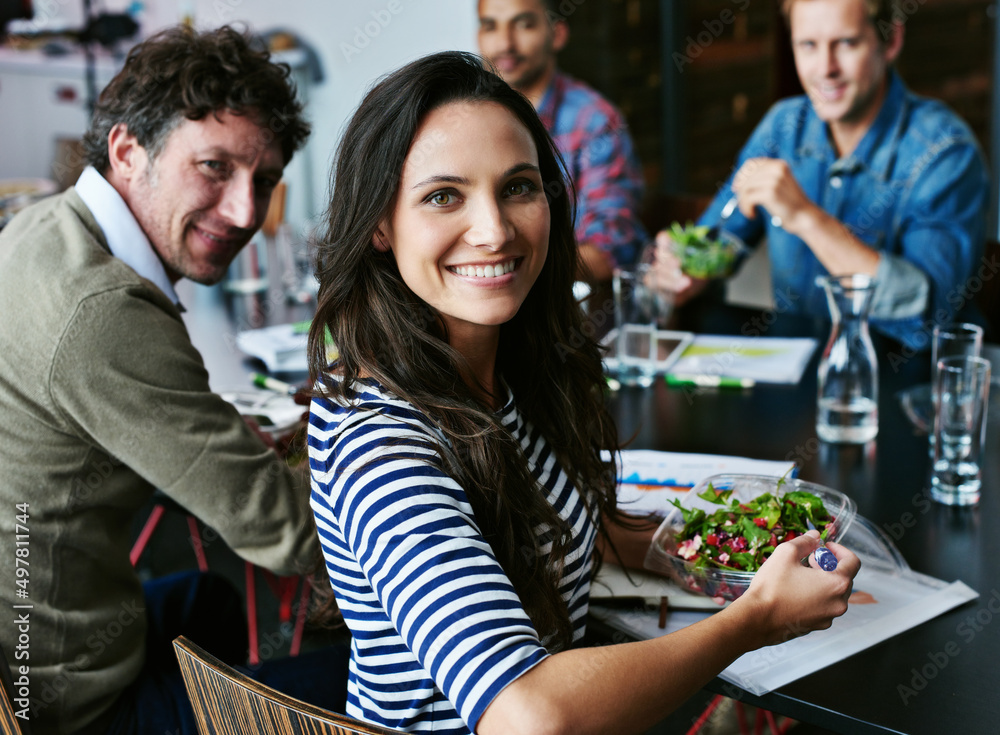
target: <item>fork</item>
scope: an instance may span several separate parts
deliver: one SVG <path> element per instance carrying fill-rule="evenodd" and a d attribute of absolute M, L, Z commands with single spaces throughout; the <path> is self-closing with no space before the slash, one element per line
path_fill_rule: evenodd
<path fill-rule="evenodd" d="M 830 572 L 837 569 L 838 561 L 834 554 L 825 546 L 824 542 L 820 538 L 820 545 L 814 550 L 813 555 L 818 564 L 822 570 Z M 808 530 L 817 530 L 811 520 L 807 518 L 806 523 Z"/>
<path fill-rule="evenodd" d="M 719 221 L 711 227 L 708 234 L 710 239 L 714 239 L 718 237 L 719 233 L 724 230 L 723 226 L 725 222 L 733 213 L 736 210 L 738 202 L 737 198 L 734 194 L 726 203 L 721 210 Z M 771 224 L 777 228 L 782 227 L 782 219 L 776 215 L 771 215 L 770 220 Z"/>

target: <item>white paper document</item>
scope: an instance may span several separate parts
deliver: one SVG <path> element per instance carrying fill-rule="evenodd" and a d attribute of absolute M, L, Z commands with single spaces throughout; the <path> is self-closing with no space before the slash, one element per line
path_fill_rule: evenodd
<path fill-rule="evenodd" d="M 605 562 L 591 584 L 590 597 L 592 601 L 629 598 L 639 598 L 650 604 L 658 604 L 662 598 L 666 598 L 669 610 L 701 610 L 714 612 L 723 608 L 718 603 L 704 595 L 695 594 L 683 589 L 671 580 L 654 573 L 631 569 L 627 571 L 614 564 Z"/>
<path fill-rule="evenodd" d="M 701 376 L 752 380 L 763 383 L 793 384 L 798 383 L 818 344 L 813 338 L 792 338 L 697 335 L 670 367 L 669 372 L 676 376 Z"/>
<path fill-rule="evenodd" d="M 712 475 L 724 473 L 783 476 L 795 466 L 794 462 L 785 460 L 773 461 L 721 455 L 679 453 L 648 450 L 622 450 L 621 455 L 622 464 L 619 474 L 618 502 L 622 511 L 632 515 L 652 514 L 663 517 L 671 509 L 670 500 L 679 498 L 700 481 Z"/>
<path fill-rule="evenodd" d="M 813 632 L 778 645 L 762 648 L 743 655 L 720 674 L 721 678 L 755 695 L 767 693 L 881 642 L 979 596 L 976 592 L 960 581 L 948 583 L 915 573 L 897 574 L 863 566 L 854 583 L 854 589 L 847 613 L 835 620 L 831 628 Z M 689 611 L 669 613 L 666 628 L 659 628 L 659 613 L 633 609 L 624 611 L 598 605 L 591 605 L 591 614 L 617 629 L 622 630 L 637 638 L 644 639 L 662 636 L 700 620 L 710 614 Z"/>
<path fill-rule="evenodd" d="M 273 326 L 244 331 L 237 334 L 236 343 L 240 350 L 263 361 L 269 372 L 308 372 L 307 344 L 309 331 L 301 329 L 297 324 L 282 324 Z"/>

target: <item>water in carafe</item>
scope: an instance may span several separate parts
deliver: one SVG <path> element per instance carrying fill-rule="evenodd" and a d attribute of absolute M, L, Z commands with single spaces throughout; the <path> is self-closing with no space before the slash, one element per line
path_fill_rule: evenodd
<path fill-rule="evenodd" d="M 878 434 L 878 371 L 875 353 L 868 330 L 868 316 L 875 287 L 875 281 L 867 275 L 852 274 L 848 275 L 819 277 L 816 283 L 825 290 L 833 324 L 830 336 L 823 353 L 818 374 L 817 435 L 823 441 L 838 443 L 866 443 Z"/>

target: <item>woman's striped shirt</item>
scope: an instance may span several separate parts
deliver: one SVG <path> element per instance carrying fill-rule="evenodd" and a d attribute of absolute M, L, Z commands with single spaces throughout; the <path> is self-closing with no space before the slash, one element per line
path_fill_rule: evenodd
<path fill-rule="evenodd" d="M 333 590 L 352 637 L 347 714 L 406 732 L 469 733 L 492 700 L 507 685 L 548 656 L 509 581 L 480 532 L 465 492 L 444 470 L 440 447 L 446 442 L 435 424 L 411 405 L 390 394 L 373 381 L 361 381 L 349 407 L 318 398 L 312 403 L 309 431 L 309 453 L 312 478 L 311 501 Z M 569 609 L 577 641 L 584 633 L 590 582 L 590 566 L 596 530 L 576 489 L 569 483 L 545 439 L 521 418 L 512 400 L 497 414 L 502 424 L 520 443 L 537 482 L 561 517 L 571 525 L 575 542 L 565 561 L 561 590 Z"/>

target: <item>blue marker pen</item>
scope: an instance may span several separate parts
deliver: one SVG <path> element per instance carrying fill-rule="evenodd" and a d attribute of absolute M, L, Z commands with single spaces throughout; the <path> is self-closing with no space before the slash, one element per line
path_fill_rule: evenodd
<path fill-rule="evenodd" d="M 814 550 L 813 555 L 819 566 L 823 570 L 829 572 L 836 570 L 838 565 L 838 561 L 834 554 L 826 547 L 822 540 L 820 540 L 820 546 Z M 816 530 L 812 522 L 806 518 L 806 523 L 809 530 Z"/>

